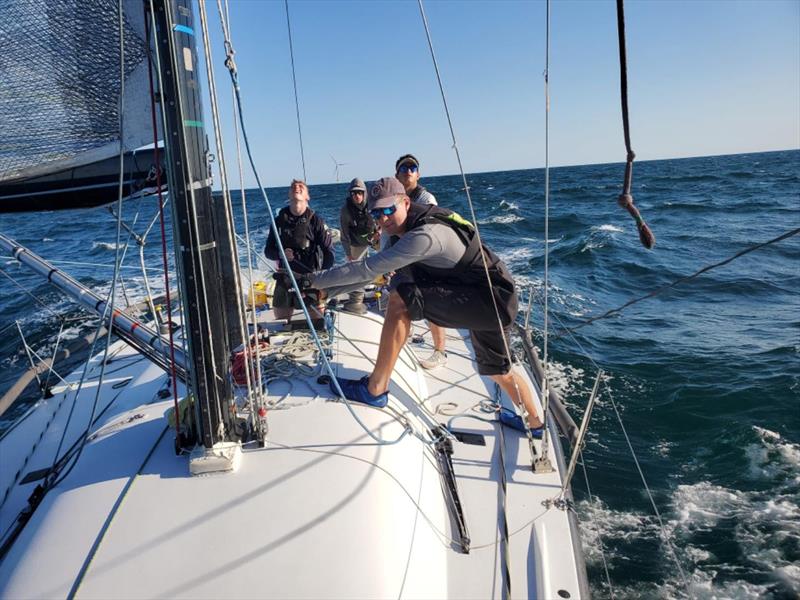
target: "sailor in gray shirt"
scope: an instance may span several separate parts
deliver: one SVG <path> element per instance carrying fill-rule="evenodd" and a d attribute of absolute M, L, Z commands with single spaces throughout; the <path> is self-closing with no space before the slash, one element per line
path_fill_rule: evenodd
<path fill-rule="evenodd" d="M 303 285 L 336 295 L 364 285 L 379 275 L 394 271 L 398 274 L 393 278 L 376 363 L 372 373 L 358 380 L 337 378 L 340 388 L 348 399 L 380 407 L 387 405 L 390 378 L 400 352 L 409 334 L 412 320 L 425 319 L 442 327 L 469 329 L 479 374 L 491 376 L 516 404 L 523 403 L 528 413 L 528 425 L 536 436 L 541 434 L 541 425 L 527 382 L 510 368 L 508 333 L 519 308 L 513 279 L 505 265 L 490 249 L 480 243 L 472 225 L 451 211 L 434 206 L 413 204 L 399 181 L 393 177 L 385 177 L 371 185 L 369 191 L 369 211 L 384 232 L 397 238 L 393 245 L 367 258 L 303 276 Z M 503 423 L 524 430 L 522 420 L 513 412 L 501 410 L 499 417 Z M 485 276 L 488 267 L 491 285 Z"/>

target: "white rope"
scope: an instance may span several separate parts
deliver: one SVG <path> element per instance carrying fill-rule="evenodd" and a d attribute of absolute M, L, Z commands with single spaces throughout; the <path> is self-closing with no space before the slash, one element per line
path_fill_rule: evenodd
<path fill-rule="evenodd" d="M 604 549 L 603 542 L 598 530 L 597 537 L 606 580 L 609 590 L 611 600 L 615 600 L 615 596 Z M 590 504 L 594 504 L 594 499 L 591 491 L 585 462 L 582 455 L 582 451 L 579 452 L 581 466 L 583 471 L 584 477 Z"/>
<path fill-rule="evenodd" d="M 689 584 L 685 574 L 678 559 L 677 554 L 672 543 L 667 534 L 659 511 L 635 452 L 622 420 L 607 379 L 603 379 L 603 384 L 608 392 L 607 396 L 614 410 L 616 417 L 627 443 L 631 455 L 640 477 L 649 500 L 657 519 L 661 536 L 671 556 L 680 575 L 688 594 L 691 596 Z M 575 336 L 572 331 L 565 327 L 558 316 L 554 313 L 554 317 L 568 334 L 587 360 L 589 360 L 596 369 L 600 370 L 601 368 Z"/>
<path fill-rule="evenodd" d="M 406 429 L 394 440 L 384 440 L 378 437 L 366 426 L 353 409 L 350 402 L 344 395 L 328 359 L 322 348 L 309 312 L 294 274 L 291 269 L 279 236 L 274 213 L 267 194 L 256 168 L 245 126 L 237 67 L 233 59 L 235 53 L 226 25 L 223 21 L 223 33 L 225 37 L 225 46 L 227 55 L 226 62 L 231 78 L 231 82 L 234 89 L 242 135 L 245 145 L 245 150 L 259 191 L 264 201 L 270 221 L 270 228 L 276 238 L 278 251 L 293 291 L 300 301 L 300 306 L 313 338 L 320 351 L 325 371 L 330 376 L 337 393 L 354 419 L 370 438 L 380 445 L 392 445 L 400 442 L 411 430 Z"/>
<path fill-rule="evenodd" d="M 549 121 L 550 105 L 549 82 L 550 46 L 550 14 L 551 4 L 550 0 L 546 0 L 546 52 L 544 76 L 545 106 L 545 230 L 544 234 L 545 240 L 544 275 L 544 327 L 543 356 L 542 407 L 542 422 L 546 423 L 549 406 L 549 359 L 548 355 L 549 313 L 548 295 L 549 279 L 549 144 Z M 542 460 L 547 462 L 549 449 L 547 428 L 545 426 L 542 438 Z"/>
<path fill-rule="evenodd" d="M 248 295 L 250 299 L 251 321 L 254 336 L 258 336 L 259 329 L 256 311 L 255 294 L 253 289 L 254 275 L 251 252 L 253 251 L 250 237 L 249 220 L 243 174 L 243 168 L 238 121 L 238 109 L 235 96 L 235 90 L 232 90 L 233 119 L 239 181 L 240 196 L 245 236 L 243 240 L 247 249 L 246 258 L 249 286 Z M 255 364 L 249 354 L 245 357 L 248 361 L 248 370 L 253 370 L 256 381 L 256 405 L 261 409 L 265 403 L 263 384 L 264 380 L 262 370 L 260 351 L 260 345 L 257 338 L 255 344 Z M 230 17 L 228 0 L 225 0 L 225 7 L 224 12 L 220 0 L 217 0 L 217 7 L 223 30 L 230 33 Z M 235 234 L 237 239 L 242 240 L 241 236 Z M 262 435 L 266 436 L 267 432 L 262 430 Z M 264 262 L 269 265 L 265 257 Z M 259 428 L 262 422 L 259 420 Z"/>
<path fill-rule="evenodd" d="M 289 11 L 288 0 L 284 0 L 288 35 L 294 92 L 294 96 L 296 108 L 296 115 L 303 173 L 303 179 L 307 182 L 306 166 L 301 126 L 300 112 L 296 78 L 291 28 Z"/>
<path fill-rule="evenodd" d="M 502 340 L 509 366 L 522 414 L 522 419 L 529 444 L 532 462 L 535 457 L 535 451 L 533 439 L 529 424 L 527 409 L 524 404 L 521 392 L 513 375 L 513 361 L 511 352 L 499 312 L 496 299 L 492 291 L 493 287 L 488 268 L 488 264 L 481 237 L 478 222 L 462 162 L 440 72 L 432 43 L 432 40 L 422 0 L 417 0 L 433 64 L 435 71 L 452 140 L 452 147 L 456 156 L 478 243 L 481 249 L 481 256 L 489 291 L 498 325 L 500 336 Z"/>
<path fill-rule="evenodd" d="M 53 487 L 62 481 L 69 473 L 79 459 L 88 438 L 88 433 L 92 425 L 97 406 L 102 389 L 107 361 L 112 339 L 116 285 L 120 275 L 120 266 L 124 257 L 124 252 L 127 248 L 127 242 L 123 251 L 121 247 L 122 223 L 122 206 L 124 190 L 124 147 L 120 142 L 118 195 L 117 204 L 117 220 L 115 266 L 109 292 L 101 319 L 93 341 L 90 356 L 93 355 L 94 347 L 110 309 L 112 311 L 108 321 L 106 343 L 103 354 L 100 373 L 90 414 L 86 428 L 81 435 L 81 442 L 70 467 L 55 480 L 56 473 L 52 472 L 48 475 L 47 483 L 49 487 Z M 120 91 L 118 99 L 119 121 L 119 130 L 120 140 L 124 139 L 125 70 L 124 51 L 124 22 L 122 0 L 118 0 L 118 13 L 120 68 Z M 87 360 L 78 388 L 75 394 L 71 411 L 57 450 L 54 456 L 53 469 L 59 459 L 59 453 L 66 435 L 71 417 L 86 375 L 89 362 Z"/>

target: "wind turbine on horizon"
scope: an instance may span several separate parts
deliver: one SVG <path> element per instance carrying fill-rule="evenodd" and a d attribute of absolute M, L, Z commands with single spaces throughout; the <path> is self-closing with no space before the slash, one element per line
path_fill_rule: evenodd
<path fill-rule="evenodd" d="M 331 154 L 330 156 L 331 158 L 334 163 L 335 167 L 334 171 L 336 182 L 337 183 L 341 182 L 340 181 L 339 176 L 339 167 L 347 165 L 348 163 L 343 162 L 341 163 L 336 160 Z"/>

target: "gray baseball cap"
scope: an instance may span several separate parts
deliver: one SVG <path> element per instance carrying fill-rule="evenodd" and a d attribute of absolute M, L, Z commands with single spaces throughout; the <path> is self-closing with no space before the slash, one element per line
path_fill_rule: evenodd
<path fill-rule="evenodd" d="M 368 204 L 370 209 L 380 208 L 384 208 L 392 206 L 401 198 L 406 196 L 405 187 L 394 177 L 383 177 L 372 184 L 369 189 Z"/>
<path fill-rule="evenodd" d="M 359 178 L 354 178 L 350 183 L 348 190 L 348 192 L 357 191 L 362 191 L 366 193 L 367 189 L 363 181 Z"/>

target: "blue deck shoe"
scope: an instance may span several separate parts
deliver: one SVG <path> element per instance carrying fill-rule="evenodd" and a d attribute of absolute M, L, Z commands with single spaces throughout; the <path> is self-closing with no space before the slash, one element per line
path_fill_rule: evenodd
<path fill-rule="evenodd" d="M 503 407 L 501 407 L 499 413 L 499 419 L 502 424 L 522 432 L 525 432 L 525 428 L 521 417 L 513 411 Z M 542 439 L 544 426 L 538 428 L 530 430 L 533 437 L 537 439 Z"/>
<path fill-rule="evenodd" d="M 368 390 L 369 375 L 367 375 L 358 380 L 342 378 L 336 378 L 343 394 L 349 400 L 362 403 L 379 408 L 385 407 L 388 402 L 388 392 L 378 395 L 371 394 Z M 338 392 L 332 380 L 330 388 L 334 395 L 338 397 Z"/>

